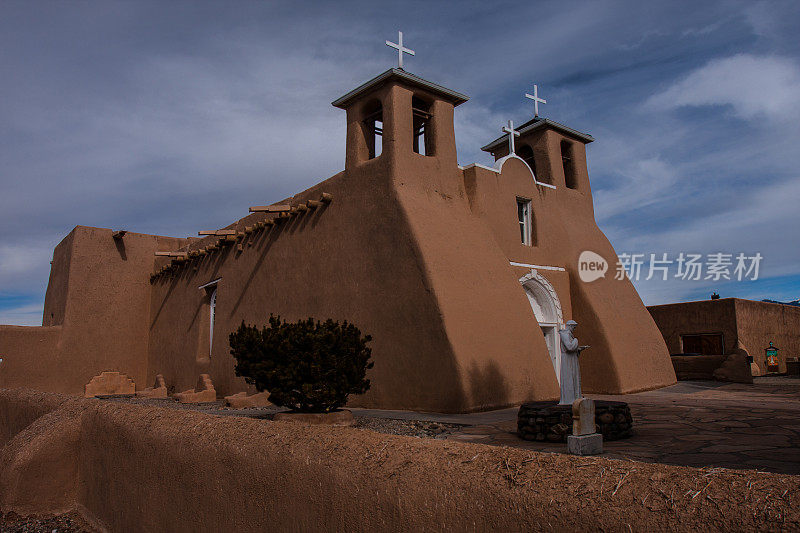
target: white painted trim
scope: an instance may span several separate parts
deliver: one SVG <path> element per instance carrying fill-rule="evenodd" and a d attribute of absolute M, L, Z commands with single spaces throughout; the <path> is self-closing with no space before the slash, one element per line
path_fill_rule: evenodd
<path fill-rule="evenodd" d="M 498 174 L 501 172 L 498 169 L 481 164 L 477 163 L 473 163 L 465 166 L 460 166 L 458 167 L 462 170 L 466 170 L 475 167 L 490 171 Z"/>
<path fill-rule="evenodd" d="M 535 175 L 529 165 L 521 158 L 515 154 L 510 154 L 500 159 L 495 162 L 495 167 L 497 172 L 500 173 L 505 162 L 510 159 L 516 159 L 522 162 L 529 171 L 530 172 L 535 184 L 548 188 L 555 189 L 557 188 L 553 185 L 544 183 L 537 180 Z"/>
<path fill-rule="evenodd" d="M 565 271 L 565 267 L 551 266 L 547 266 L 528 264 L 511 261 L 508 263 L 512 266 L 522 267 L 540 270 L 561 271 Z"/>
<path fill-rule="evenodd" d="M 540 328 L 552 328 L 550 335 L 550 341 L 552 345 L 552 351 L 550 355 L 557 380 L 560 385 L 560 377 L 561 357 L 559 331 L 563 328 L 563 314 L 560 300 L 557 293 L 551 283 L 533 268 L 529 273 L 518 279 L 525 291 L 538 324 Z M 554 317 L 558 323 L 539 321 L 540 317 L 535 315 L 538 307 L 543 319 Z M 547 343 L 547 334 L 544 339 Z M 550 352 L 550 345 L 547 350 Z"/>
<path fill-rule="evenodd" d="M 221 281 L 222 277 L 216 279 L 198 287 L 201 290 L 216 284 Z"/>
<path fill-rule="evenodd" d="M 502 163 L 501 163 L 499 168 L 495 167 L 491 167 L 481 164 L 477 163 L 473 163 L 465 166 L 459 165 L 458 168 L 462 170 L 466 170 L 475 167 L 479 168 L 496 173 L 497 174 L 501 174 Z M 548 188 L 555 190 L 557 187 L 553 185 L 538 181 L 530 168 L 525 161 L 518 157 L 517 155 L 512 156 L 518 159 L 524 163 L 529 170 L 534 179 L 535 184 L 543 187 Z M 509 156 L 507 156 L 497 161 L 497 163 L 504 162 Z"/>

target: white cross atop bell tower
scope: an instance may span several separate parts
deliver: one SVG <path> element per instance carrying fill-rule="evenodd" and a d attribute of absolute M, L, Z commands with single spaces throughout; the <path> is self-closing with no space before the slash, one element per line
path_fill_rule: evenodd
<path fill-rule="evenodd" d="M 526 93 L 525 97 L 530 99 L 534 101 L 534 112 L 535 112 L 534 116 L 538 118 L 539 106 L 538 108 L 539 103 L 547 103 L 545 99 L 539 98 L 538 93 L 538 86 L 534 83 L 534 88 L 533 95 Z"/>
<path fill-rule="evenodd" d="M 509 154 L 515 154 L 515 145 L 514 138 L 520 136 L 520 131 L 514 130 L 513 121 L 509 119 L 508 125 L 503 127 L 501 131 L 508 133 L 509 143 Z"/>
<path fill-rule="evenodd" d="M 403 54 L 405 53 L 414 56 L 415 52 L 412 50 L 403 46 L 403 33 L 399 30 L 398 43 L 393 43 L 387 40 L 386 43 L 387 46 L 397 49 L 398 53 L 398 68 L 403 70 Z"/>

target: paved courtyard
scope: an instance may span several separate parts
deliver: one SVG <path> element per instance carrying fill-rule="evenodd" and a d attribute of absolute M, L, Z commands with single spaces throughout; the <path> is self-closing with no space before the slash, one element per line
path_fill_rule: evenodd
<path fill-rule="evenodd" d="M 596 399 L 622 400 L 629 403 L 634 419 L 635 435 L 628 439 L 604 443 L 604 457 L 690 466 L 706 466 L 800 474 L 800 379 L 766 377 L 757 379 L 753 385 L 712 382 L 680 382 L 672 387 L 630 395 L 616 396 L 590 395 Z M 445 436 L 450 439 L 516 447 L 547 452 L 564 453 L 567 445 L 525 441 L 516 436 L 516 408 L 464 415 L 442 415 L 413 412 L 354 409 L 354 414 L 463 424 L 462 428 Z"/>

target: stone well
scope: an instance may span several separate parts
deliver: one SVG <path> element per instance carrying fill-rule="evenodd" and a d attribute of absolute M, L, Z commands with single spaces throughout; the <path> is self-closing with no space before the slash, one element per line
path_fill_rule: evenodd
<path fill-rule="evenodd" d="M 566 442 L 566 437 L 572 434 L 572 405 L 559 405 L 555 402 L 542 401 L 522 404 L 519 411 L 517 424 L 519 436 L 525 440 L 557 442 Z M 595 419 L 598 432 L 603 434 L 604 440 L 608 441 L 629 437 L 632 433 L 633 419 L 628 404 L 623 402 L 595 400 Z"/>

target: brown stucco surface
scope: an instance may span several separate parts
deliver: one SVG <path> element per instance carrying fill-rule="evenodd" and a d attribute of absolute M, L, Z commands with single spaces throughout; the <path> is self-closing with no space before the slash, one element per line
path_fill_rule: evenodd
<path fill-rule="evenodd" d="M 150 286 L 147 274 L 153 269 L 154 251 L 173 249 L 185 243 L 184 239 L 129 233 L 122 240 L 114 239 L 110 229 L 77 226 L 56 248 L 47 293 L 42 327 L 0 326 L 0 355 L 4 360 L 0 367 L 0 387 L 23 386 L 49 391 L 83 395 L 85 384 L 105 370 L 123 372 L 143 388 L 147 372 L 147 357 L 150 296 Z"/>
<path fill-rule="evenodd" d="M 313 426 L 216 416 L 161 408 L 114 404 L 91 399 L 72 399 L 31 391 L 0 390 L 0 424 L 12 416 L 17 418 L 15 432 L 0 428 L 8 436 L 0 452 L 0 512 L 57 513 L 76 507 L 89 521 L 110 531 L 319 531 L 496 530 L 519 531 L 550 530 L 767 530 L 800 528 L 800 512 L 793 503 L 800 494 L 799 477 L 720 469 L 709 470 L 535 452 L 473 444 L 380 434 L 352 428 Z M 49 475 L 40 475 L 40 463 L 25 461 L 25 457 L 53 457 Z M 68 428 L 70 438 L 57 443 L 51 436 Z"/>
<path fill-rule="evenodd" d="M 243 323 L 264 324 L 272 312 L 290 320 L 309 317 L 352 321 L 373 337 L 372 387 L 367 394 L 350 399 L 353 406 L 456 412 L 473 411 L 559 397 L 558 383 L 548 349 L 520 280 L 532 268 L 511 266 L 510 262 L 544 266 L 537 271 L 553 288 L 561 304 L 562 322 L 578 320 L 580 342 L 593 346 L 581 359 L 585 391 L 619 394 L 674 384 L 675 378 L 662 338 L 629 280 L 613 280 L 614 250 L 595 223 L 584 145 L 571 138 L 577 188 L 567 188 L 559 154 L 562 133 L 542 127 L 519 141 L 534 143 L 543 178 L 556 189 L 536 184 L 524 162 L 510 158 L 499 172 L 457 165 L 453 100 L 396 79 L 389 79 L 347 103 L 347 146 L 344 171 L 282 202 L 296 206 L 330 193 L 332 202 L 286 218 L 256 212 L 228 226 L 240 233 L 235 242 L 186 261 L 151 280 L 149 276 L 171 262 L 170 258 L 154 257 L 154 251 L 196 252 L 221 240 L 217 237 L 174 239 L 131 233 L 113 240 L 111 230 L 77 227 L 55 250 L 43 324 L 62 328 L 59 334 L 32 328 L 26 341 L 9 341 L 0 329 L 0 351 L 9 361 L 0 372 L 0 386 L 25 386 L 79 395 L 87 381 L 104 370 L 130 375 L 140 390 L 162 374 L 170 392 L 191 389 L 201 374 L 210 374 L 219 397 L 254 389 L 235 376 L 227 335 Z M 412 151 L 412 97 L 424 99 L 432 116 L 426 131 L 432 155 L 420 155 Z M 584 284 L 577 276 L 578 255 L 586 249 L 602 254 L 613 270 L 603 279 Z M 369 160 L 363 120 L 379 100 L 383 106 L 382 154 Z M 519 196 L 531 199 L 537 239 L 533 246 L 521 245 L 516 209 Z M 218 279 L 213 341 L 209 349 L 209 293 L 199 287 Z M 273 226 L 245 233 L 246 229 L 267 218 L 278 220 Z M 44 347 L 26 351 L 34 340 Z"/>
<path fill-rule="evenodd" d="M 764 350 L 771 340 L 779 350 L 780 372 L 786 372 L 786 358 L 800 357 L 800 308 L 792 306 L 734 298 L 720 299 L 652 306 L 648 308 L 662 334 L 670 353 L 681 353 L 680 336 L 685 334 L 708 333 L 723 333 L 725 354 L 736 352 L 738 342 L 754 360 L 763 374 L 765 369 Z"/>

